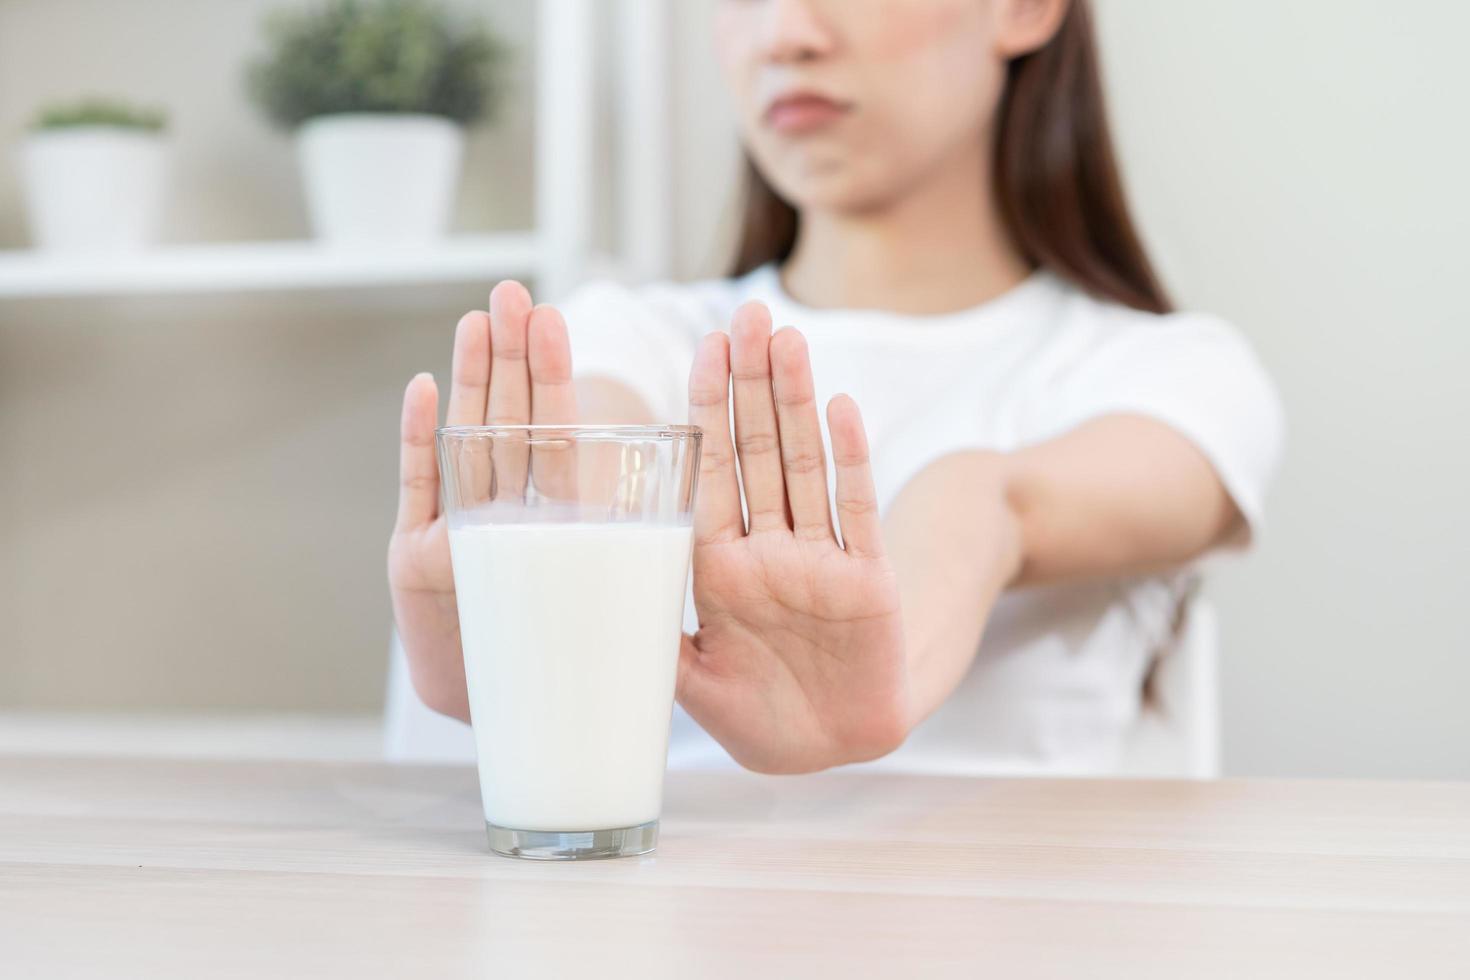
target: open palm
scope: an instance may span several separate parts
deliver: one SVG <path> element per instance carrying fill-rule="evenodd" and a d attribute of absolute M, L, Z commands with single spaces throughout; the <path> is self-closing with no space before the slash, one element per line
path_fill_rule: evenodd
<path fill-rule="evenodd" d="M 400 438 L 400 491 L 398 515 L 390 541 L 388 571 L 395 619 L 417 693 L 434 710 L 466 720 L 470 719 L 446 519 L 439 506 L 439 479 L 433 444 L 439 394 L 431 376 L 418 375 L 405 391 Z M 469 312 L 456 329 L 446 425 L 518 424 L 570 424 L 577 419 L 566 326 L 557 310 L 546 306 L 533 307 L 530 295 L 520 284 L 510 281 L 499 284 L 490 296 L 490 310 Z"/>
<path fill-rule="evenodd" d="M 856 405 L 844 395 L 832 400 L 827 412 L 836 474 L 836 506 L 843 542 L 839 543 L 832 521 L 824 451 L 805 339 L 790 327 L 771 336 L 769 313 L 757 303 L 738 311 L 729 338 L 713 333 L 700 347 L 690 380 L 691 420 L 705 431 L 695 527 L 692 582 L 701 629 L 682 644 L 679 679 L 679 701 L 741 764 L 764 772 L 800 772 L 876 757 L 896 748 L 909 728 L 910 708 L 897 584 L 883 546 L 865 436 Z M 734 438 L 732 444 L 729 397 L 734 390 Z M 749 523 L 741 515 L 742 484 Z"/>

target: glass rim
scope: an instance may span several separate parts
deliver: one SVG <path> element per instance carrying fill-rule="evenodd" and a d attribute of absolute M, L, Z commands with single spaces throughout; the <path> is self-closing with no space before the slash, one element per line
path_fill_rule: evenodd
<path fill-rule="evenodd" d="M 702 439 L 703 432 L 700 427 L 692 425 L 636 424 L 501 424 L 497 425 L 470 425 L 440 426 L 435 429 L 436 438 L 451 437 L 467 437 L 524 436 L 533 440 L 539 437 L 558 439 L 594 439 L 634 441 L 640 438 L 647 440 L 664 439 Z"/>

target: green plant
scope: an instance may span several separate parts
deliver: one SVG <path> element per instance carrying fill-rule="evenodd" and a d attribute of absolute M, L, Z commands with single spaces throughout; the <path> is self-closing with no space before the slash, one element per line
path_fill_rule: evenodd
<path fill-rule="evenodd" d="M 287 129 L 315 116 L 347 112 L 395 112 L 436 114 L 465 123 L 490 115 L 500 88 L 500 71 L 509 49 L 482 25 L 456 19 L 435 0 L 331 0 L 310 10 L 279 10 L 266 21 L 271 52 L 248 69 L 248 89 L 269 118 Z"/>
<path fill-rule="evenodd" d="M 32 130 L 47 130 L 87 126 L 108 126 L 160 133 L 166 126 L 167 116 L 161 109 L 141 107 L 100 97 L 94 97 L 67 103 L 56 104 L 44 107 L 37 113 L 31 124 Z"/>

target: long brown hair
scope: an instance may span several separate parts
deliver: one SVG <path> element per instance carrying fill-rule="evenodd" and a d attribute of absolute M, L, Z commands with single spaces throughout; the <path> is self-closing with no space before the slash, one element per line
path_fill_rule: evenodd
<path fill-rule="evenodd" d="M 1107 123 L 1099 63 L 1087 0 L 1072 0 L 1060 26 L 1047 45 L 1010 61 L 996 125 L 993 183 L 1002 218 L 1017 248 L 1028 262 L 1050 270 L 1096 296 L 1149 312 L 1166 313 L 1171 306 L 1138 236 L 1127 205 Z M 775 192 L 747 156 L 746 198 L 734 274 L 741 275 L 768 262 L 785 262 L 795 246 L 799 221 L 798 212 Z"/>

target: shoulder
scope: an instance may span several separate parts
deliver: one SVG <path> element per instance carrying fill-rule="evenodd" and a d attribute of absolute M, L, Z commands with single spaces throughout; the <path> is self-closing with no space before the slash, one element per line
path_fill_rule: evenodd
<path fill-rule="evenodd" d="M 1161 314 L 1134 309 L 1115 302 L 1097 298 L 1068 285 L 1058 285 L 1054 340 L 1071 354 L 1070 361 L 1077 366 L 1096 365 L 1099 357 L 1125 359 L 1136 356 L 1199 353 L 1225 353 L 1260 367 L 1260 362 L 1245 333 L 1222 317 L 1197 311 L 1179 311 Z"/>
<path fill-rule="evenodd" d="M 1220 316 L 1188 310 L 1157 315 L 1093 297 L 1071 287 L 1062 287 L 1053 327 L 1051 346 L 1059 381 L 1069 382 L 1082 396 L 1103 391 L 1125 394 L 1132 390 L 1172 390 L 1182 399 L 1249 401 L 1264 416 L 1280 417 L 1280 399 L 1269 373 L 1245 332 Z"/>
<path fill-rule="evenodd" d="M 1287 433 L 1282 402 L 1271 376 L 1244 332 L 1221 317 L 1195 312 L 1156 314 L 1136 310 L 1067 289 L 1058 309 L 1051 348 L 1052 429 L 1063 430 L 1088 419 L 1112 413 L 1140 414 L 1158 419 L 1190 438 L 1210 458 L 1253 528 L 1259 522 L 1264 491 L 1277 469 Z"/>

